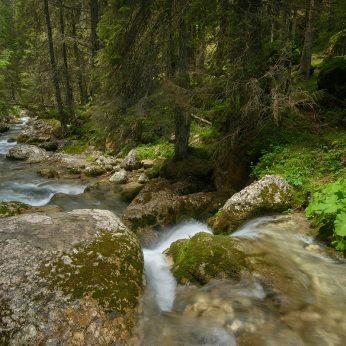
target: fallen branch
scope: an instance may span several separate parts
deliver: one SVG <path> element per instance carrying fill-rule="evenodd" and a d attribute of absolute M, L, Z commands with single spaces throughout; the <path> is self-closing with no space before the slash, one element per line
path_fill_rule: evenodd
<path fill-rule="evenodd" d="M 191 114 L 191 117 L 200 121 L 209 125 L 212 125 L 212 122 L 206 120 L 195 115 Z"/>

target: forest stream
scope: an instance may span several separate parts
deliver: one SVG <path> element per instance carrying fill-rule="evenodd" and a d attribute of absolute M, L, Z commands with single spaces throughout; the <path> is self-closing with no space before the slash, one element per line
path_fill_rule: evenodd
<path fill-rule="evenodd" d="M 201 231 L 212 233 L 205 224 L 192 221 L 178 225 L 163 234 L 160 242 L 152 249 L 144 249 L 146 281 L 147 288 L 142 298 L 139 321 L 134 333 L 137 343 L 144 346 L 161 345 L 216 345 L 220 346 L 245 345 L 287 346 L 314 345 L 341 346 L 345 344 L 346 332 L 346 318 L 344 312 L 346 308 L 346 264 L 342 259 L 332 257 L 323 245 L 318 243 L 309 234 L 309 225 L 303 216 L 288 216 L 266 217 L 253 220 L 231 236 L 242 239 L 249 251 L 262 254 L 265 261 L 272 263 L 270 276 L 276 278 L 277 282 L 271 286 L 259 275 L 250 274 L 239 283 L 217 280 L 213 281 L 202 288 L 178 286 L 170 271 L 169 261 L 162 252 L 168 248 L 173 241 L 190 237 Z M 17 135 L 23 125 L 15 125 L 11 131 L 0 136 L 0 201 L 19 201 L 36 206 L 55 204 L 50 200 L 58 195 L 55 201 L 63 200 L 60 206 L 67 210 L 82 208 L 108 209 L 120 216 L 126 206 L 117 193 L 99 195 L 82 193 L 87 185 L 77 179 L 45 179 L 36 175 L 37 167 L 6 159 L 5 155 L 16 142 L 9 143 L 8 139 Z"/>

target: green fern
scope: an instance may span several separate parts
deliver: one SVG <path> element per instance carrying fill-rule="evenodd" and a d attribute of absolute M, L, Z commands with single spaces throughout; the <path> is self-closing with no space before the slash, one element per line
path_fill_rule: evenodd
<path fill-rule="evenodd" d="M 305 210 L 306 216 L 310 218 L 315 218 L 317 225 L 324 224 L 332 218 L 334 221 L 334 240 L 332 244 L 337 250 L 342 251 L 346 250 L 346 228 L 346 182 L 339 178 L 337 181 L 329 184 L 320 192 L 315 193 L 313 196 L 313 200 Z"/>

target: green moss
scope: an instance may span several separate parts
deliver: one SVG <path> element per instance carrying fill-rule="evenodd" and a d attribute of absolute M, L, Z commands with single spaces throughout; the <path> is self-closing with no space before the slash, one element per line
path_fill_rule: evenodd
<path fill-rule="evenodd" d="M 142 217 L 140 218 L 131 218 L 131 228 L 134 232 L 140 228 L 151 226 L 153 226 L 157 224 L 156 216 L 148 214 L 150 215 L 142 215 Z"/>
<path fill-rule="evenodd" d="M 204 285 L 213 278 L 218 278 L 231 279 L 238 282 L 240 278 L 240 272 L 242 268 L 248 268 L 249 266 L 246 260 L 246 255 L 235 246 L 235 240 L 227 236 L 218 235 L 218 236 L 200 232 L 188 240 L 181 240 L 173 243 L 170 248 L 168 253 L 172 255 L 174 262 L 172 272 L 178 282 L 182 282 L 186 279 L 193 284 Z"/>
<path fill-rule="evenodd" d="M 66 145 L 60 150 L 58 151 L 63 151 L 69 154 L 80 154 L 88 150 L 88 145 L 81 143 L 82 144 L 74 145 Z"/>
<path fill-rule="evenodd" d="M 149 160 L 153 160 L 160 157 L 170 157 L 174 155 L 174 144 L 167 141 L 163 141 L 159 142 L 146 144 L 142 144 L 138 146 L 135 148 L 137 151 L 139 155 L 140 160 L 149 159 Z"/>
<path fill-rule="evenodd" d="M 153 179 L 159 177 L 159 173 L 160 171 L 161 165 L 157 164 L 155 165 L 151 168 L 146 171 L 146 175 L 147 175 L 149 179 Z"/>
<path fill-rule="evenodd" d="M 128 202 L 131 202 L 139 193 L 143 188 L 144 186 L 143 184 L 132 189 L 128 189 L 122 192 L 121 195 L 124 200 Z"/>
<path fill-rule="evenodd" d="M 57 287 L 61 289 L 65 295 L 71 295 L 75 300 L 90 295 L 99 301 L 99 304 L 105 308 L 107 312 L 123 313 L 129 307 L 135 307 L 137 303 L 139 295 L 142 289 L 141 284 L 143 272 L 143 262 L 141 249 L 139 245 L 133 250 L 128 250 L 134 246 L 125 234 L 121 238 L 109 232 L 102 231 L 96 239 L 90 244 L 83 248 L 77 245 L 71 253 L 66 253 L 71 263 L 64 262 L 64 255 L 55 260 L 46 262 L 41 268 L 41 276 L 46 279 L 50 284 L 48 288 L 52 291 Z"/>
<path fill-rule="evenodd" d="M 26 210 L 30 208 L 31 207 L 21 202 L 17 202 L 13 201 L 15 202 L 0 202 L 0 218 L 13 216 L 16 215 L 21 214 L 23 210 Z"/>

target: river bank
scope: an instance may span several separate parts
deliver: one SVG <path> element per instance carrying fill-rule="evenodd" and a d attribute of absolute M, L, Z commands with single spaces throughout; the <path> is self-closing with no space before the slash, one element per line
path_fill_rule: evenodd
<path fill-rule="evenodd" d="M 110 277 L 109 264 L 117 263 L 121 277 L 132 270 L 127 257 L 109 257 L 121 243 L 112 241 L 103 232 L 106 228 L 117 237 L 119 229 L 112 229 L 109 217 L 127 234 L 123 240 L 133 239 L 133 245 L 138 241 L 133 231 L 140 235 L 132 222 L 127 224 L 130 229 L 105 211 L 96 211 L 86 192 L 80 194 L 74 187 L 85 188 L 83 174 L 76 179 L 66 178 L 66 189 L 64 195 L 51 189 L 54 184 L 61 184 L 64 174 L 50 178 L 37 175 L 38 168 L 61 170 L 60 163 L 46 168 L 44 162 L 31 164 L 5 159 L 0 168 L 7 168 L 1 173 L 4 177 L 11 172 L 22 172 L 17 180 L 9 179 L 0 191 L 6 186 L 6 197 L 11 198 L 9 185 L 27 186 L 20 179 L 39 179 L 35 189 L 29 188 L 31 198 L 39 205 L 47 204 L 45 188 L 55 195 L 48 204 L 63 201 L 60 209 L 27 210 L 21 215 L 3 219 L 1 226 L 1 249 L 4 286 L 2 305 L 4 312 L 1 317 L 1 338 L 13 346 L 24 341 L 34 345 L 44 342 L 48 345 L 86 345 L 96 338 L 103 346 L 116 342 L 121 345 L 254 345 L 343 345 L 346 322 L 341 313 L 346 305 L 345 293 L 346 285 L 342 278 L 345 265 L 339 257 L 334 257 L 310 235 L 311 230 L 307 219 L 301 213 L 253 220 L 231 236 L 214 235 L 205 223 L 184 222 L 170 228 L 165 218 L 157 219 L 160 229 L 148 223 L 145 232 L 156 234 L 150 248 L 143 248 L 144 263 L 138 265 L 137 274 L 144 270 L 146 277 L 136 276 L 135 282 L 143 293 L 131 295 L 125 299 L 132 302 L 131 313 L 114 313 L 114 308 L 104 303 L 120 286 Z M 152 178 L 134 200 L 131 209 L 150 215 L 160 215 L 165 205 L 162 201 L 170 201 L 166 210 L 168 215 L 174 203 L 180 206 L 180 211 L 190 219 L 189 204 L 199 211 L 197 201 L 203 200 L 201 192 L 191 193 L 191 184 Z M 200 252 L 206 251 L 209 257 L 186 257 L 183 261 L 192 276 L 206 275 L 214 257 L 219 268 L 231 253 L 223 252 L 219 259 L 218 254 L 222 247 L 218 243 L 223 237 L 228 237 L 238 253 L 244 253 L 237 274 L 229 277 L 220 271 L 208 278 L 206 283 L 194 282 L 185 274 L 179 278 L 173 276 L 177 266 L 177 250 L 189 253 L 196 247 L 199 239 L 207 240 Z M 116 206 L 122 193 L 107 196 L 107 192 L 123 188 L 127 184 L 115 184 L 108 181 L 114 173 L 108 172 L 98 177 L 84 177 L 92 182 L 87 190 L 102 192 L 95 199 L 98 209 L 107 209 L 110 202 L 115 213 L 123 217 L 129 201 L 123 210 Z M 261 184 L 254 184 L 228 200 L 228 205 L 238 205 L 240 196 L 263 196 Z M 47 246 L 57 241 L 64 243 L 62 249 L 53 244 L 53 258 L 47 263 Z M 84 229 L 95 233 L 94 238 L 86 241 L 77 234 Z M 22 298 L 18 300 L 9 292 L 18 292 L 10 287 L 16 282 Z M 24 249 L 31 257 L 19 271 Z M 95 283 L 86 284 L 84 276 L 79 273 L 90 273 L 90 279 L 95 278 Z M 63 335 L 53 326 L 63 323 L 67 332 Z M 223 213 L 229 209 L 218 201 L 212 214 L 222 207 Z M 79 209 L 85 202 L 90 210 L 66 212 L 70 209 Z M 142 250 L 137 246 L 130 256 L 141 255 Z M 36 291 L 28 301 L 22 294 Z M 111 280 L 116 285 L 108 292 Z M 123 294 L 115 293 L 115 302 Z M 83 253 L 91 254 L 90 260 L 84 257 Z M 47 307 L 44 313 L 41 304 L 41 300 Z M 134 171 L 133 177 L 144 173 Z M 132 292 L 128 287 L 120 292 Z M 176 217 L 174 223 L 185 219 Z M 260 209 L 253 208 L 255 216 Z M 103 271 L 100 277 L 97 271 L 102 268 Z M 229 217 L 222 214 L 221 220 Z M 96 294 L 101 287 L 102 294 Z M 278 190 L 273 189 L 274 197 Z M 286 203 L 281 210 L 287 209 Z"/>

